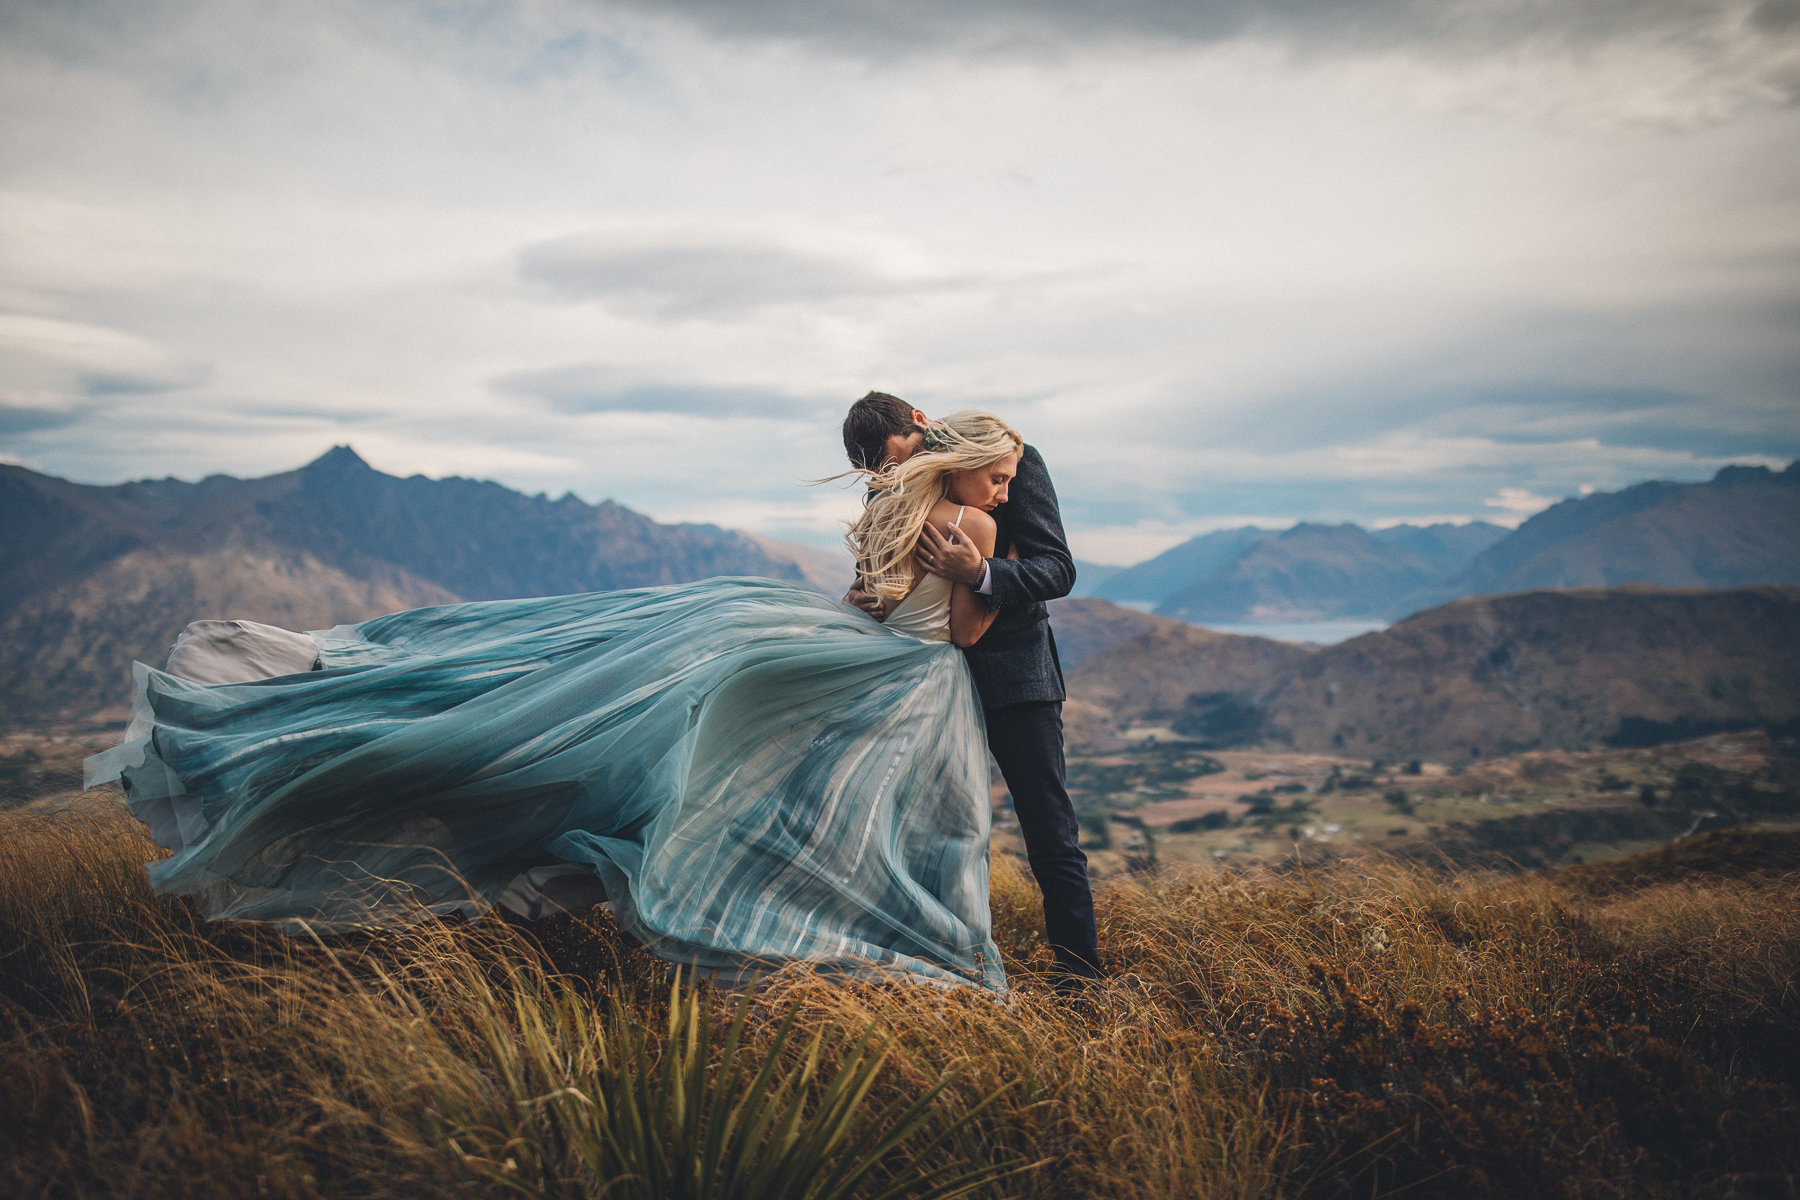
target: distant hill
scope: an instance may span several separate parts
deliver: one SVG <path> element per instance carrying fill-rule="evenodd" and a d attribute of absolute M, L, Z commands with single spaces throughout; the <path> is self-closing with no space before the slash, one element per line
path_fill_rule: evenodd
<path fill-rule="evenodd" d="M 1049 607 L 1058 655 L 1065 672 L 1079 666 L 1085 659 L 1150 630 L 1179 625 L 1178 621 L 1143 613 L 1090 597 L 1070 597 L 1051 602 Z"/>
<path fill-rule="evenodd" d="M 1203 718 L 1221 701 L 1259 708 L 1319 649 L 1309 645 L 1221 633 L 1165 618 L 1139 617 L 1150 624 L 1143 631 L 1099 649 L 1084 657 L 1067 675 L 1071 711 L 1071 742 L 1087 740 L 1140 723 L 1166 723 L 1183 719 L 1191 710 Z M 1052 607 L 1053 625 L 1061 620 L 1060 608 Z M 1063 638 L 1057 623 L 1059 648 Z M 1247 740 L 1231 736 L 1227 742 Z"/>
<path fill-rule="evenodd" d="M 1400 524 L 1371 531 L 1371 536 L 1377 541 L 1394 547 L 1423 562 L 1440 575 L 1460 568 L 1489 547 L 1509 536 L 1508 529 L 1487 522 L 1473 521 L 1465 524 L 1437 523 L 1427 526 Z"/>
<path fill-rule="evenodd" d="M 743 531 L 737 531 L 776 562 L 791 562 L 799 569 L 805 582 L 824 594 L 838 598 L 847 591 L 855 575 L 854 562 L 847 548 L 841 547 L 831 550 L 774 539 Z"/>
<path fill-rule="evenodd" d="M 297 629 L 324 628 L 398 610 L 458 600 L 450 591 L 396 571 L 381 579 L 359 579 L 304 552 L 263 547 L 231 546 L 196 554 L 139 547 L 63 585 L 25 598 L 0 619 L 0 726 L 124 719 L 132 661 L 161 663 L 178 632 L 192 619 L 229 616 Z"/>
<path fill-rule="evenodd" d="M 737 574 L 804 580 L 796 562 L 737 533 L 706 525 L 663 525 L 610 501 L 591 506 L 570 494 L 554 501 L 471 479 L 396 478 L 373 469 L 347 447 L 339 447 L 299 470 L 259 479 L 149 480 L 107 487 L 76 484 L 12 466 L 0 466 L 0 725 L 86 719 L 102 711 L 121 712 L 131 660 L 159 661 L 187 620 L 228 615 L 297 628 L 318 628 L 430 603 L 614 589 Z"/>
<path fill-rule="evenodd" d="M 1800 460 L 1778 473 L 1763 467 L 1726 467 L 1707 483 L 1649 482 L 1619 491 L 1565 500 L 1527 520 L 1510 536 L 1476 555 L 1458 572 L 1412 598 L 1411 603 L 1421 607 L 1455 598 L 1549 588 L 1613 587 L 1636 582 L 1668 587 L 1732 588 L 1767 584 L 1800 585 Z"/>
<path fill-rule="evenodd" d="M 1194 622 L 1270 622 L 1314 620 L 1341 616 L 1364 617 L 1386 615 L 1407 596 L 1441 576 L 1434 564 L 1351 524 L 1332 526 L 1303 523 L 1283 532 L 1263 537 L 1199 582 L 1163 598 L 1155 612 Z"/>
<path fill-rule="evenodd" d="M 1075 585 L 1071 593 L 1072 597 L 1080 598 L 1093 597 L 1104 582 L 1130 568 L 1113 565 L 1092 563 L 1076 560 L 1074 564 L 1077 576 Z"/>
<path fill-rule="evenodd" d="M 1096 586 L 1091 594 L 1097 598 L 1118 602 L 1160 604 L 1170 596 L 1199 583 L 1237 558 L 1264 539 L 1274 535 L 1272 531 L 1247 526 L 1217 531 L 1191 539 L 1142 563 L 1118 571 Z"/>
<path fill-rule="evenodd" d="M 1090 738 L 1135 722 L 1155 721 L 1214 744 L 1279 744 L 1302 750 L 1386 758 L 1422 756 L 1458 761 L 1531 749 L 1578 749 L 1603 744 L 1644 744 L 1735 728 L 1800 721 L 1800 588 L 1671 590 L 1639 587 L 1543 592 L 1462 600 L 1413 616 L 1387 629 L 1316 651 L 1200 630 L 1162 630 L 1118 643 L 1089 657 L 1070 677 L 1071 699 L 1111 718 L 1083 729 Z"/>

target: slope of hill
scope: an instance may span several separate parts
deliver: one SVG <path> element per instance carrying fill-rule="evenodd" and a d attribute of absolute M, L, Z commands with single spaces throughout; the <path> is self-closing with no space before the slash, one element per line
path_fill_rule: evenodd
<path fill-rule="evenodd" d="M 198 554 L 138 548 L 63 586 L 29 597 L 0 619 L 0 724 L 126 719 L 131 661 L 161 663 L 174 639 L 188 620 L 227 616 L 297 629 L 319 629 L 404 609 L 455 601 L 459 597 L 438 586 L 395 571 L 380 579 L 356 578 L 303 552 L 229 547 Z"/>
<path fill-rule="evenodd" d="M 1800 719 L 1800 589 L 1772 587 L 1719 591 L 1636 588 L 1539 592 L 1458 601 L 1325 650 L 1302 665 L 1264 708 L 1264 736 L 1303 748 L 1375 756 L 1422 755 L 1459 759 L 1531 749 L 1578 749 L 1606 742 L 1655 737 L 1658 731 L 1698 733 Z"/>
<path fill-rule="evenodd" d="M 1260 705 L 1318 650 L 1312 646 L 1216 632 L 1171 620 L 1159 620 L 1153 627 L 1088 655 L 1068 676 L 1070 706 L 1081 719 L 1071 731 L 1071 742 L 1083 741 L 1142 722 L 1167 722 L 1180 719 L 1193 710 L 1201 717 L 1219 701 L 1231 698 L 1244 705 Z"/>
<path fill-rule="evenodd" d="M 1611 587 L 1635 582 L 1667 587 L 1729 588 L 1773 584 L 1800 584 L 1800 464 L 1799 460 L 1779 473 L 1763 467 L 1726 467 L 1706 484 L 1646 483 L 1621 491 L 1565 500 L 1526 521 L 1511 536 L 1478 554 L 1458 573 L 1412 598 L 1419 607 L 1455 598 L 1549 588 Z"/>
<path fill-rule="evenodd" d="M 1273 536 L 1273 531 L 1246 526 L 1210 533 L 1187 541 L 1144 562 L 1116 572 L 1095 587 L 1091 593 L 1095 597 L 1116 602 L 1159 604 L 1171 595 L 1194 585 L 1234 560 L 1267 537 Z"/>
<path fill-rule="evenodd" d="M 1121 566 L 1086 562 L 1078 559 L 1075 563 L 1076 575 L 1076 583 L 1070 595 L 1075 598 L 1086 598 L 1096 596 L 1099 588 L 1109 580 L 1129 569 Z"/>
<path fill-rule="evenodd" d="M 741 530 L 735 531 L 759 548 L 774 562 L 790 562 L 799 570 L 804 581 L 817 590 L 832 597 L 843 596 L 855 575 L 854 561 L 846 548 L 826 549 L 779 540 Z"/>
<path fill-rule="evenodd" d="M 1162 627 L 1098 651 L 1070 674 L 1071 707 L 1083 715 L 1079 731 L 1088 740 L 1142 721 L 1160 722 L 1214 744 L 1282 744 L 1298 750 L 1384 758 L 1433 757 L 1453 761 L 1531 749 L 1580 749 L 1604 743 L 1640 744 L 1720 730 L 1800 721 L 1800 588 L 1672 591 L 1641 587 L 1536 593 L 1459 601 L 1323 650 L 1178 626 Z"/>
<path fill-rule="evenodd" d="M 684 582 L 724 573 L 802 580 L 797 564 L 737 533 L 702 525 L 663 525 L 612 502 L 591 506 L 570 495 L 554 501 L 467 479 L 396 478 L 374 470 L 345 446 L 296 471 L 248 481 L 219 475 L 196 483 L 160 479 L 106 487 L 75 484 L 15 467 L 0 467 L 0 725 L 79 720 L 122 711 L 132 659 L 157 662 L 187 620 L 231 615 L 296 628 L 317 628 L 423 604 Z"/>
<path fill-rule="evenodd" d="M 1401 524 L 1373 530 L 1370 535 L 1379 542 L 1393 546 L 1424 562 L 1440 574 L 1454 571 L 1467 564 L 1473 557 L 1510 535 L 1510 530 L 1487 522 L 1472 521 L 1465 524 L 1437 523 L 1427 526 Z"/>
<path fill-rule="evenodd" d="M 1089 657 L 1151 630 L 1180 625 L 1172 619 L 1146 614 L 1095 598 L 1073 596 L 1052 602 L 1049 607 L 1058 656 L 1065 671 L 1073 670 Z"/>

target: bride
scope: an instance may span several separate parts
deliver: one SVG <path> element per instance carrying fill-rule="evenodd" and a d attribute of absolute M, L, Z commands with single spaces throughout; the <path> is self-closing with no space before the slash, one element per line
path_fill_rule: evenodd
<path fill-rule="evenodd" d="M 869 477 L 870 497 L 848 538 L 867 586 L 896 602 L 885 623 L 795 584 L 743 577 L 619 592 L 435 606 L 300 636 L 240 622 L 197 622 L 178 644 L 167 672 L 134 664 L 134 718 L 122 744 L 88 760 L 88 785 L 120 779 L 133 811 L 174 855 L 148 868 L 157 890 L 194 897 L 209 917 L 262 920 L 288 928 L 344 929 L 508 906 L 535 914 L 572 878 L 609 899 L 620 926 L 660 956 L 726 977 L 797 961 L 844 972 L 1006 988 L 988 912 L 989 781 L 981 712 L 960 647 L 980 639 L 993 615 L 966 587 L 917 570 L 912 556 L 925 523 L 994 554 L 993 518 L 1022 452 L 1021 436 L 992 415 L 964 411 L 932 428 L 927 450 Z"/>

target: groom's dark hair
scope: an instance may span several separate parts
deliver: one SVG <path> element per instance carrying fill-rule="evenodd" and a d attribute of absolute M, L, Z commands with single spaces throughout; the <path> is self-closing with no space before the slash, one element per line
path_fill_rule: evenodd
<path fill-rule="evenodd" d="M 854 467 L 870 471 L 878 470 L 886 459 L 887 439 L 894 434 L 904 435 L 922 429 L 912 418 L 913 406 L 889 394 L 872 390 L 852 405 L 844 421 L 842 429 L 844 444 L 849 460 Z"/>

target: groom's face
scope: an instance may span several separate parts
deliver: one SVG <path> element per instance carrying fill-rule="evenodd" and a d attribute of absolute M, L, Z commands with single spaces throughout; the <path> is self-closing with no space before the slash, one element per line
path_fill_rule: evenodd
<path fill-rule="evenodd" d="M 912 421 L 918 427 L 907 433 L 901 434 L 890 434 L 886 440 L 885 447 L 888 460 L 897 463 L 905 462 L 923 446 L 924 437 L 923 428 L 930 420 L 922 410 L 914 409 L 911 414 Z"/>
<path fill-rule="evenodd" d="M 889 435 L 886 440 L 886 453 L 887 459 L 896 463 L 905 462 L 923 446 L 923 431 L 915 430 L 909 433 Z"/>

